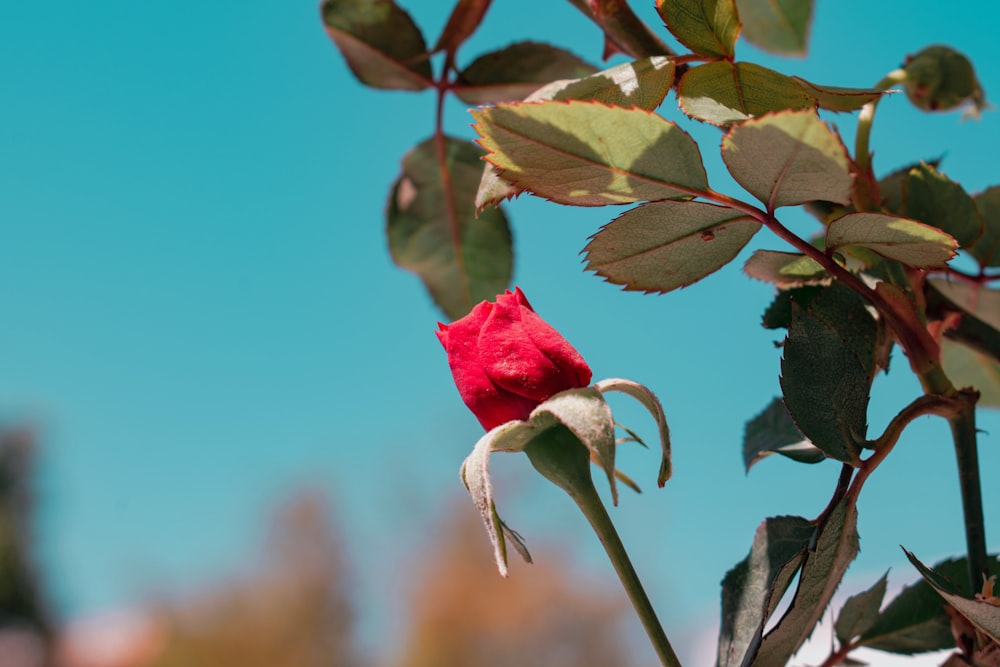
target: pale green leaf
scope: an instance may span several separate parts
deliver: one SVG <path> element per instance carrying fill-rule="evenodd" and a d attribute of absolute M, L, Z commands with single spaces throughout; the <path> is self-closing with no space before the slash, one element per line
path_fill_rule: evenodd
<path fill-rule="evenodd" d="M 799 584 L 789 609 L 775 627 L 765 636 L 758 654 L 752 664 L 756 667 L 773 667 L 786 664 L 808 637 L 826 610 L 845 572 L 858 553 L 859 541 L 857 530 L 857 512 L 852 496 L 847 496 L 838 503 L 822 527 L 814 550 L 808 552 L 800 574 Z"/>
<path fill-rule="evenodd" d="M 433 77 L 423 36 L 407 12 L 397 6 L 393 0 L 323 0 L 321 12 L 327 32 L 343 54 L 351 70 L 360 81 L 372 87 L 386 89 L 421 90 L 433 85 Z"/>
<path fill-rule="evenodd" d="M 815 107 L 816 101 L 796 82 L 788 76 L 752 63 L 724 61 L 716 61 L 693 67 L 680 79 L 677 96 L 682 111 L 693 118 L 719 125 L 724 125 L 778 111 L 810 109 Z"/>
<path fill-rule="evenodd" d="M 847 599 L 841 609 L 834 624 L 835 634 L 841 646 L 847 645 L 850 641 L 868 631 L 878 620 L 879 612 L 887 587 L 887 572 L 869 589 Z"/>
<path fill-rule="evenodd" d="M 1000 363 L 991 357 L 976 351 L 964 345 L 946 339 L 941 342 L 942 365 L 949 378 L 958 386 L 966 387 L 970 386 L 981 392 L 977 405 L 985 407 L 1000 408 Z"/>
<path fill-rule="evenodd" d="M 984 224 L 984 230 L 982 236 L 969 248 L 969 252 L 973 255 L 982 267 L 1000 267 L 1000 186 L 994 186 L 974 196 L 973 200 Z"/>
<path fill-rule="evenodd" d="M 986 602 L 967 598 L 951 580 L 921 563 L 912 553 L 904 549 L 904 553 L 910 561 L 918 570 L 926 581 L 957 611 L 975 626 L 979 630 L 995 642 L 1000 642 L 1000 608 Z"/>
<path fill-rule="evenodd" d="M 780 398 L 775 398 L 762 412 L 746 423 L 744 434 L 743 457 L 747 472 L 756 463 L 770 454 L 777 453 L 799 462 L 810 463 L 817 463 L 826 459 L 825 454 L 806 439 L 796 426 L 783 402 Z"/>
<path fill-rule="evenodd" d="M 749 555 L 727 573 L 722 583 L 722 614 L 716 667 L 737 667 L 743 664 L 744 657 L 750 647 L 760 640 L 766 623 L 800 567 L 816 529 L 812 522 L 797 516 L 770 517 L 758 527 Z"/>
<path fill-rule="evenodd" d="M 857 110 L 888 92 L 883 90 L 866 88 L 867 89 L 849 88 L 817 85 L 799 77 L 790 77 L 799 84 L 809 95 L 815 99 L 819 107 L 825 109 L 836 112 L 848 112 Z"/>
<path fill-rule="evenodd" d="M 743 270 L 750 277 L 782 287 L 787 287 L 824 284 L 830 282 L 830 275 L 817 261 L 799 253 L 764 250 L 756 250 L 744 265 Z"/>
<path fill-rule="evenodd" d="M 939 291 L 964 310 L 996 329 L 1000 330 L 1000 290 L 992 289 L 955 280 L 932 279 L 930 282 L 935 289 Z"/>
<path fill-rule="evenodd" d="M 767 51 L 784 55 L 804 55 L 807 48 L 814 0 L 735 0 L 743 28 L 743 36 L 751 43 Z"/>
<path fill-rule="evenodd" d="M 731 261 L 761 227 L 760 223 L 743 213 L 727 207 L 692 201 L 663 201 L 645 204 L 624 213 L 593 236 L 586 248 L 586 268 L 615 284 L 623 285 L 625 289 L 661 293 L 689 285 L 712 273 Z"/>
<path fill-rule="evenodd" d="M 851 213 L 829 223 L 826 238 L 826 248 L 831 249 L 853 245 L 868 248 L 882 256 L 918 268 L 942 268 L 955 256 L 957 244 L 954 238 L 934 227 L 911 220 L 875 213 Z"/>
<path fill-rule="evenodd" d="M 522 100 L 544 85 L 556 80 L 584 78 L 598 70 L 569 51 L 545 44 L 532 42 L 519 42 L 499 50 L 482 55 L 459 73 L 453 90 L 458 97 L 469 104 L 481 104 Z"/>
<path fill-rule="evenodd" d="M 971 248 L 983 234 L 983 222 L 973 200 L 960 185 L 929 165 L 923 163 L 910 171 L 903 184 L 902 195 L 902 209 L 905 216 L 938 228 L 954 237 L 962 248 Z"/>
<path fill-rule="evenodd" d="M 737 181 L 771 210 L 783 206 L 795 205 L 817 200 L 846 204 L 850 202 L 853 179 L 849 171 L 850 160 L 840 137 L 832 131 L 811 111 L 785 112 L 747 121 L 733 127 L 723 139 L 722 152 L 727 168 Z"/>
<path fill-rule="evenodd" d="M 527 97 L 527 101 L 542 101 L 548 99 L 566 101 L 572 99 L 584 101 L 590 100 L 621 107 L 638 107 L 652 111 L 661 103 L 673 82 L 675 69 L 673 59 L 663 56 L 656 56 L 622 64 L 580 79 L 554 81 L 542 87 Z M 479 210 L 490 204 L 495 205 L 520 193 L 521 189 L 502 179 L 492 165 L 486 163 L 475 203 Z"/>
<path fill-rule="evenodd" d="M 736 11 L 734 0 L 656 0 L 656 7 L 668 30 L 683 44 L 698 54 L 727 58 L 733 56 L 733 48 L 740 32 L 740 23 Z"/>
<path fill-rule="evenodd" d="M 427 139 L 404 157 L 402 174 L 393 187 L 387 208 L 387 233 L 391 255 L 398 265 L 419 275 L 436 303 L 452 319 L 461 317 L 482 300 L 493 298 L 507 287 L 511 278 L 513 260 L 510 233 L 506 217 L 499 208 L 485 211 L 476 218 L 472 200 L 480 179 L 481 169 L 480 151 L 471 143 L 452 138 L 445 138 L 445 161 L 450 188 L 446 190 L 433 139 Z"/>
<path fill-rule="evenodd" d="M 931 279 L 926 281 L 924 290 L 925 308 L 929 318 L 949 322 L 949 326 L 944 329 L 946 339 L 965 345 L 993 360 L 1000 361 L 1000 291 L 976 284 L 953 280 Z M 968 386 L 976 383 L 962 381 L 958 386 Z M 977 375 L 977 380 L 985 379 Z M 989 367 L 984 364 L 984 370 Z"/>
<path fill-rule="evenodd" d="M 472 111 L 481 145 L 489 151 L 486 159 L 499 170 L 504 179 L 537 195 L 560 203 L 581 206 L 593 206 L 696 196 L 708 189 L 707 178 L 697 145 L 686 133 L 674 124 L 648 111 L 608 106 L 596 102 L 548 101 L 540 103 L 504 104 Z"/>

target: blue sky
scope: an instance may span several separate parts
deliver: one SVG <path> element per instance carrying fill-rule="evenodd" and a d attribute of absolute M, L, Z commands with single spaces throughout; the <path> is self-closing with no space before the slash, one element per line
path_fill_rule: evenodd
<path fill-rule="evenodd" d="M 0 418 L 36 426 L 41 439 L 39 552 L 60 613 L 70 617 L 197 585 L 244 563 L 270 506 L 299 483 L 326 487 L 350 542 L 370 626 L 393 627 L 399 577 L 385 576 L 429 540 L 428 526 L 463 497 L 456 470 L 481 429 L 459 400 L 433 332 L 439 317 L 416 278 L 391 266 L 383 236 L 383 204 L 403 154 L 433 130 L 433 95 L 372 91 L 356 83 L 320 26 L 316 4 L 261 0 L 157 3 L 111 0 L 86 4 L 60 1 L 11 4 L 0 23 L 0 77 L 6 90 L 0 133 L 0 305 Z M 600 377 L 624 376 L 646 383 L 661 395 L 674 434 L 676 475 L 665 490 L 655 491 L 655 455 L 625 451 L 621 465 L 648 490 L 640 497 L 626 495 L 614 514 L 669 628 L 715 618 L 720 576 L 747 551 L 755 526 L 769 514 L 818 514 L 833 486 L 838 467 L 767 460 L 745 477 L 739 455 L 743 424 L 778 392 L 776 335 L 757 326 L 772 289 L 740 274 L 741 260 L 691 288 L 662 297 L 627 294 L 583 272 L 579 252 L 588 237 L 621 209 L 569 209 L 524 197 L 509 207 L 517 251 L 516 279 L 538 311 L 574 343 Z M 741 46 L 738 56 L 828 85 L 871 85 L 911 52 L 931 43 L 950 43 L 972 57 L 988 96 L 1000 89 L 994 45 L 997 10 L 988 2 L 959 16 L 930 1 L 850 2 L 818 3 L 809 58 L 780 60 Z M 891 564 L 897 583 L 913 578 L 897 546 L 900 542 L 929 561 L 963 550 L 953 460 L 944 425 L 925 418 L 916 425 L 870 483 L 861 503 L 862 554 L 849 575 L 866 588 Z M 993 162 L 1000 149 L 997 113 L 966 123 L 956 114 L 922 115 L 897 95 L 879 109 L 873 140 L 878 170 L 946 153 L 944 171 L 974 192 L 1000 181 Z M 599 64 L 600 35 L 569 3 L 497 0 L 482 30 L 461 50 L 460 61 L 520 39 L 548 40 Z M 586 567 L 606 567 L 568 503 L 533 477 L 524 458 L 497 461 L 501 511 L 529 539 L 566 540 Z M 900 360 L 892 374 L 875 384 L 873 433 L 918 392 Z M 693 129 L 716 187 L 734 194 L 717 154 L 719 133 L 682 120 L 671 95 L 660 113 Z M 405 4 L 432 42 L 447 16 L 447 2 L 414 0 Z M 988 413 L 981 417 L 983 470 L 997 470 L 1000 421 Z M 986 477 L 987 530 L 995 547 L 1000 494 Z M 646 433 L 653 424 L 627 402 L 617 402 L 621 420 Z M 463 104 L 448 106 L 450 133 L 471 137 Z M 809 218 L 790 212 L 787 222 L 802 234 L 811 230 Z M 850 141 L 853 117 L 833 119 Z M 753 247 L 784 248 L 762 232 Z M 655 25 L 651 1 L 636 10 Z"/>

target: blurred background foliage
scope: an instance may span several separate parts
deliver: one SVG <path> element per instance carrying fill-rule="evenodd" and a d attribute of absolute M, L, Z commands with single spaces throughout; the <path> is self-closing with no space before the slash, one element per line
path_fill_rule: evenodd
<path fill-rule="evenodd" d="M 624 599 L 606 582 L 598 583 L 562 564 L 568 560 L 553 547 L 535 546 L 539 562 L 504 579 L 497 574 L 476 513 L 461 506 L 430 529 L 428 546 L 421 550 L 401 543 L 400 550 L 414 550 L 415 558 L 400 558 L 410 589 L 398 591 L 407 625 L 399 653 L 387 665 L 361 653 L 354 598 L 362 593 L 352 580 L 352 561 L 341 539 L 326 495 L 304 486 L 282 502 L 272 516 L 257 554 L 247 554 L 244 568 L 201 590 L 190 590 L 170 598 L 153 598 L 132 608 L 61 627 L 46 615 L 45 588 L 33 567 L 28 528 L 32 520 L 31 486 L 35 439 L 26 431 L 7 431 L 0 438 L 0 620 L 0 667 L 435 667 L 446 665 L 569 667 L 630 666 L 635 664 L 627 649 Z M 350 554 L 363 563 L 364 554 Z"/>

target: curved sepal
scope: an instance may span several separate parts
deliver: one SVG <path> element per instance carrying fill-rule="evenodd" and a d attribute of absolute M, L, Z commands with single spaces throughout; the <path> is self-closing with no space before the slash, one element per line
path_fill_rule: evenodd
<path fill-rule="evenodd" d="M 489 475 L 489 455 L 494 452 L 519 452 L 539 433 L 530 423 L 519 421 L 512 421 L 490 430 L 479 440 L 461 466 L 460 476 L 482 517 L 490 540 L 493 546 L 496 563 L 501 576 L 506 577 L 508 573 L 507 564 L 506 538 L 510 537 L 516 549 L 526 561 L 531 562 L 530 556 L 519 535 L 508 527 L 500 518 L 494 505 L 492 484 Z"/>
<path fill-rule="evenodd" d="M 615 391 L 627 394 L 642 404 L 654 418 L 658 427 L 660 437 L 662 452 L 661 464 L 657 480 L 658 486 L 663 487 L 672 474 L 670 434 L 664 411 L 660 402 L 653 392 L 643 385 L 630 380 L 618 378 L 612 378 L 599 381 L 593 386 L 603 394 L 611 391 Z"/>
<path fill-rule="evenodd" d="M 538 406 L 530 415 L 530 423 L 539 431 L 558 424 L 565 426 L 589 451 L 592 459 L 607 475 L 611 489 L 613 504 L 617 505 L 618 501 L 615 468 L 615 425 L 611 410 L 600 391 L 592 386 L 560 392 Z"/>

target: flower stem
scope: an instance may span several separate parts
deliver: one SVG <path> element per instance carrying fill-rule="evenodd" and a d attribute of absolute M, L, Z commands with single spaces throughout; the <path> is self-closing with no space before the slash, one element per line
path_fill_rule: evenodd
<path fill-rule="evenodd" d="M 568 493 L 581 510 L 602 543 L 637 614 L 658 656 L 663 667 L 681 667 L 681 663 L 673 650 L 665 633 L 630 561 L 625 549 L 592 481 L 589 450 L 562 426 L 548 430 L 545 436 L 536 438 L 524 449 L 531 463 L 542 475 Z"/>

